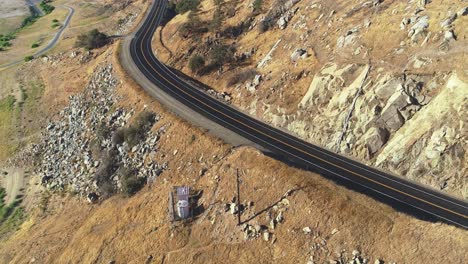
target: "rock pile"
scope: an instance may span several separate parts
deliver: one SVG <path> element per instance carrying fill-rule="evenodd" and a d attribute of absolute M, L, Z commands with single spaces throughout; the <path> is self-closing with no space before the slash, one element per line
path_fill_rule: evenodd
<path fill-rule="evenodd" d="M 126 34 L 133 24 L 138 15 L 137 13 L 133 14 L 130 14 L 120 20 L 117 26 L 116 35 L 122 35 Z"/>
<path fill-rule="evenodd" d="M 336 259 L 330 259 L 327 263 L 334 264 L 364 264 L 371 263 L 368 257 L 363 256 L 359 250 L 353 250 L 350 257 L 348 255 L 344 249 L 343 251 L 339 253 Z M 378 258 L 376 258 L 373 263 L 376 264 L 380 264 L 385 263 L 385 262 Z M 313 258 L 311 256 L 311 259 L 306 263 L 309 264 L 314 264 Z M 395 264 L 395 262 L 391 262 L 389 263 Z"/>
<path fill-rule="evenodd" d="M 90 201 L 96 200 L 95 194 L 102 192 L 98 186 L 97 173 L 110 163 L 103 153 L 110 153 L 113 149 L 116 156 L 112 158 L 113 163 L 136 169 L 138 177 L 146 177 L 150 180 L 160 174 L 167 165 L 159 165 L 149 160 L 149 156 L 155 151 L 160 132 L 154 134 L 150 133 L 140 142 L 131 148 L 125 141 L 121 146 L 114 142 L 112 135 L 127 124 L 133 113 L 115 105 L 117 99 L 114 93 L 118 80 L 113 76 L 112 65 L 106 65 L 97 67 L 94 75 L 85 89 L 83 93 L 69 97 L 69 105 L 61 111 L 58 120 L 51 122 L 44 133 L 42 142 L 33 146 L 33 152 L 38 159 L 38 174 L 42 176 L 42 184 L 51 189 L 68 189 L 81 195 L 87 195 Z M 122 187 L 118 176 L 112 177 L 114 188 L 118 190 Z"/>
<path fill-rule="evenodd" d="M 241 225 L 240 229 L 244 234 L 244 239 L 249 240 L 256 239 L 261 237 L 264 241 L 270 241 L 271 238 L 272 243 L 274 243 L 275 237 L 275 231 L 276 227 L 285 221 L 284 213 L 288 210 L 290 202 L 286 197 L 290 195 L 290 191 L 288 191 L 279 202 L 274 205 L 271 210 L 269 210 L 266 216 L 266 220 L 263 224 L 255 223 L 245 223 Z M 235 198 L 233 198 L 231 203 L 226 203 L 224 211 L 229 213 L 233 215 L 240 213 L 243 219 L 251 219 L 255 218 L 254 206 L 254 202 L 246 202 L 243 204 L 238 204 Z"/>

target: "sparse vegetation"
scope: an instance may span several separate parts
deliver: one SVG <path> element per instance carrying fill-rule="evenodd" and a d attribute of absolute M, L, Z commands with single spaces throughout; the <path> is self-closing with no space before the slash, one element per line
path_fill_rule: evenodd
<path fill-rule="evenodd" d="M 60 23 L 58 19 L 53 19 L 52 22 L 52 26 L 50 27 L 55 28 L 60 26 Z"/>
<path fill-rule="evenodd" d="M 25 57 L 24 60 L 26 62 L 30 61 L 34 59 L 34 56 L 30 55 L 29 55 Z"/>
<path fill-rule="evenodd" d="M 263 4 L 263 0 L 255 0 L 252 5 L 253 8 L 253 12 L 257 14 L 261 11 Z"/>
<path fill-rule="evenodd" d="M 210 52 L 210 58 L 213 65 L 220 66 L 224 64 L 232 61 L 234 55 L 234 51 L 233 50 L 230 46 L 219 44 L 220 45 L 215 45 Z"/>
<path fill-rule="evenodd" d="M 108 36 L 105 34 L 96 29 L 94 29 L 85 34 L 79 35 L 75 44 L 75 47 L 81 47 L 89 50 L 98 48 L 102 47 L 108 43 Z"/>
<path fill-rule="evenodd" d="M 198 73 L 205 65 L 205 61 L 203 57 L 197 54 L 192 56 L 189 61 L 189 66 L 190 70 L 194 73 Z"/>
<path fill-rule="evenodd" d="M 181 26 L 179 30 L 179 34 L 183 37 L 186 38 L 193 35 L 198 36 L 202 33 L 207 32 L 207 29 L 196 14 L 192 13 L 190 13 L 188 19 L 188 21 Z"/>
<path fill-rule="evenodd" d="M 31 48 L 36 48 L 40 46 L 41 41 L 40 40 L 35 42 L 31 45 Z"/>
<path fill-rule="evenodd" d="M 14 110 L 14 108 L 16 101 L 15 97 L 12 95 L 8 95 L 4 100 L 0 101 L 0 110 L 10 111 L 10 112 Z"/>
<path fill-rule="evenodd" d="M 181 14 L 185 13 L 189 11 L 195 11 L 198 7 L 200 3 L 200 1 L 198 0 L 181 0 L 175 4 L 175 9 L 177 13 Z"/>
<path fill-rule="evenodd" d="M 221 9 L 220 5 L 218 5 L 213 15 L 213 18 L 209 25 L 209 27 L 210 31 L 215 32 L 219 31 L 225 19 L 225 17 Z"/>
<path fill-rule="evenodd" d="M 117 144 L 121 144 L 125 141 L 130 146 L 134 146 L 139 143 L 140 140 L 144 138 L 146 133 L 150 130 L 155 121 L 155 114 L 147 111 L 143 111 L 136 117 L 134 121 L 130 126 L 126 128 L 122 128 L 117 131 L 116 132 L 113 137 L 113 142 Z"/>

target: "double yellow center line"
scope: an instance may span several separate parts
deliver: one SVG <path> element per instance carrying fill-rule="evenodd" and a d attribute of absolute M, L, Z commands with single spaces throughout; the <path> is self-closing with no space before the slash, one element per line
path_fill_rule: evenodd
<path fill-rule="evenodd" d="M 459 216 L 467 220 L 468 216 L 467 215 L 461 214 L 428 201 L 397 189 L 360 174 L 345 168 L 307 152 L 303 150 L 293 146 L 259 130 L 246 124 L 239 120 L 232 117 L 205 103 L 187 92 L 183 89 L 179 88 L 178 85 L 169 80 L 161 74 L 159 72 L 152 64 L 148 59 L 144 52 L 142 54 L 144 59 L 157 75 L 173 86 L 175 88 L 193 99 L 203 105 L 212 110 L 233 121 L 251 129 L 271 139 L 298 151 L 310 157 L 314 158 L 332 166 L 337 167 L 351 174 L 367 180 L 381 186 L 414 199 L 430 205 Z M 149 33 L 152 33 L 149 26 L 144 34 L 143 39 L 145 39 Z M 158 16 L 153 16 L 151 23 L 152 24 Z M 144 48 L 143 45 L 143 41 L 141 41 L 141 47 L 142 52 Z M 157 8 L 156 14 L 160 13 L 160 7 Z M 301 158 L 291 153 L 289 153 L 297 158 L 301 159 Z M 418 208 L 422 210 L 422 208 Z M 151 16 L 151 10 L 150 13 Z"/>

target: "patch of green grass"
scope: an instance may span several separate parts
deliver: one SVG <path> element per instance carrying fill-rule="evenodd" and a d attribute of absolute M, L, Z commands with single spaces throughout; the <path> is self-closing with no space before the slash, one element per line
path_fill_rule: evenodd
<path fill-rule="evenodd" d="M 7 157 L 17 149 L 17 145 L 13 139 L 13 135 L 15 134 L 15 118 L 18 111 L 15 111 L 16 101 L 15 97 L 10 95 L 0 100 L 0 160 Z"/>
<path fill-rule="evenodd" d="M 0 187 L 0 238 L 7 234 L 17 230 L 26 218 L 26 214 L 24 210 L 20 205 L 22 201 L 21 197 L 17 198 L 12 204 L 6 205 L 4 200 L 6 193 L 4 189 Z"/>
<path fill-rule="evenodd" d="M 16 100 L 14 96 L 10 95 L 4 99 L 0 101 L 0 112 L 1 110 L 10 112 L 14 110 L 14 108 Z"/>
<path fill-rule="evenodd" d="M 17 101 L 14 96 L 10 95 L 0 100 L 0 161 L 12 155 L 20 146 L 20 142 L 24 142 L 17 138 L 21 123 L 20 116 L 25 116 L 34 119 L 40 111 L 38 103 L 44 91 L 44 85 L 41 81 L 36 81 L 24 86 L 20 85 L 21 98 Z M 25 138 L 37 132 L 37 131 L 34 127 L 26 126 L 22 126 L 22 134 Z"/>

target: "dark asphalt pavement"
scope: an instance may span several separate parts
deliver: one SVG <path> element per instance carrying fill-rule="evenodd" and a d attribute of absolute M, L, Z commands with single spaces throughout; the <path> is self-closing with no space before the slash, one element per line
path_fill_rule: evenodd
<path fill-rule="evenodd" d="M 468 229 L 468 204 L 438 191 L 383 172 L 304 141 L 281 130 L 275 128 L 215 99 L 190 83 L 186 81 L 158 60 L 153 53 L 151 46 L 153 35 L 165 12 L 167 1 L 163 0 L 155 0 L 147 16 L 131 41 L 128 52 L 141 73 L 155 86 L 144 89 L 159 89 L 194 111 L 254 143 L 283 160 L 287 160 L 304 168 L 310 169 L 340 181 L 349 182 L 349 186 L 355 186 L 357 190 L 370 195 L 381 201 L 387 202 L 398 209 L 401 207 L 406 214 L 423 215 L 423 219 L 436 219 Z"/>

